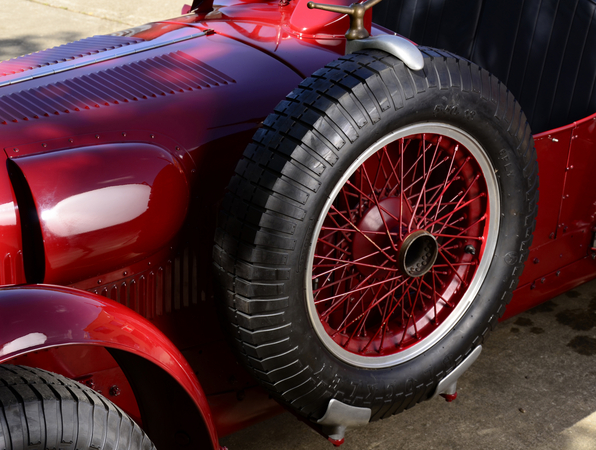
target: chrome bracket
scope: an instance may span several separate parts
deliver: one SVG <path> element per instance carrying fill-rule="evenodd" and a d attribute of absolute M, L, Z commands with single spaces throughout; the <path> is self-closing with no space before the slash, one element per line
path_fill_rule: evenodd
<path fill-rule="evenodd" d="M 416 45 L 410 41 L 400 36 L 394 35 L 380 35 L 369 37 L 365 39 L 346 40 L 346 54 L 350 54 L 359 51 L 367 49 L 376 49 L 384 51 L 394 56 L 402 61 L 409 68 L 415 71 L 420 70 L 424 68 L 424 59 L 422 54 Z"/>
<path fill-rule="evenodd" d="M 344 438 L 347 427 L 355 427 L 365 425 L 370 421 L 371 415 L 371 409 L 347 405 L 335 399 L 330 399 L 327 409 L 323 417 L 316 422 L 321 425 L 323 433 L 331 439 L 338 442 Z"/>
<path fill-rule="evenodd" d="M 476 361 L 482 350 L 482 346 L 480 345 L 475 348 L 455 369 L 439 382 L 434 394 L 431 398 L 434 398 L 440 395 L 451 396 L 455 395 L 457 391 L 457 381 L 466 370 Z"/>

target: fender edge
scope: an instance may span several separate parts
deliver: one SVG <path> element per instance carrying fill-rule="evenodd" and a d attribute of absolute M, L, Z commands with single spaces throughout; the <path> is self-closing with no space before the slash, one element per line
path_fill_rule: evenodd
<path fill-rule="evenodd" d="M 147 320 L 125 306 L 95 294 L 70 288 L 47 285 L 27 285 L 0 289 L 0 363 L 33 351 L 68 345 L 95 345 L 107 348 L 126 374 L 137 398 L 148 434 L 159 448 L 168 448 L 158 445 L 166 439 L 163 420 L 163 404 L 175 398 L 176 408 L 170 408 L 168 424 L 177 425 L 176 441 L 183 446 L 195 441 L 186 432 L 181 435 L 178 431 L 181 425 L 192 424 L 191 430 L 198 429 L 196 419 L 200 418 L 205 425 L 205 431 L 214 449 L 219 449 L 217 433 L 206 397 L 201 386 L 185 358 L 169 339 Z M 159 392 L 155 392 L 155 386 L 159 387 Z"/>

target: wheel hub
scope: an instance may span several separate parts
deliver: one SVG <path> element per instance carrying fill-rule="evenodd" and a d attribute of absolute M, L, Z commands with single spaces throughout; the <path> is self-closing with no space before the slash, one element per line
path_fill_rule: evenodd
<path fill-rule="evenodd" d="M 353 238 L 352 251 L 355 260 L 359 262 L 357 266 L 361 274 L 375 278 L 397 268 L 405 275 L 412 277 L 421 277 L 430 271 L 438 256 L 438 243 L 432 234 L 424 230 L 418 230 L 408 234 L 407 228 L 411 215 L 397 196 L 385 199 L 365 212 L 357 227 L 360 233 Z"/>
<path fill-rule="evenodd" d="M 398 257 L 399 267 L 402 272 L 411 277 L 419 277 L 424 275 L 430 271 L 438 256 L 438 245 L 436 240 L 433 235 L 424 230 L 418 230 L 408 235 L 401 244 Z"/>

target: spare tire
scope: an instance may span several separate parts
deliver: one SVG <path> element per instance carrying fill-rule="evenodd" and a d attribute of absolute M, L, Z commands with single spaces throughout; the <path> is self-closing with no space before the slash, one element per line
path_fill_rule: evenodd
<path fill-rule="evenodd" d="M 525 117 L 511 93 L 496 78 L 469 61 L 429 48 L 421 48 L 425 58 L 425 69 L 414 72 L 393 56 L 374 50 L 349 55 L 332 62 L 301 83 L 264 122 L 238 164 L 222 206 L 213 255 L 221 301 L 237 350 L 247 367 L 275 398 L 312 420 L 320 419 L 332 398 L 349 405 L 371 409 L 371 420 L 388 417 L 432 396 L 438 383 L 480 344 L 503 313 L 522 270 L 531 243 L 537 207 L 537 162 L 532 136 Z"/>

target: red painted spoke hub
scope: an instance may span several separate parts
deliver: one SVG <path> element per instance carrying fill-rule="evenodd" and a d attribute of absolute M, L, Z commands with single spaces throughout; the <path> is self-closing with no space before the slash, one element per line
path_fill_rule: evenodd
<path fill-rule="evenodd" d="M 312 297 L 318 318 L 328 336 L 338 345 L 350 353 L 366 357 L 395 355 L 421 342 L 437 329 L 454 311 L 473 280 L 483 256 L 489 220 L 489 198 L 486 181 L 474 153 L 452 138 L 438 134 L 419 134 L 400 138 L 376 151 L 345 180 L 322 222 L 312 261 Z"/>

